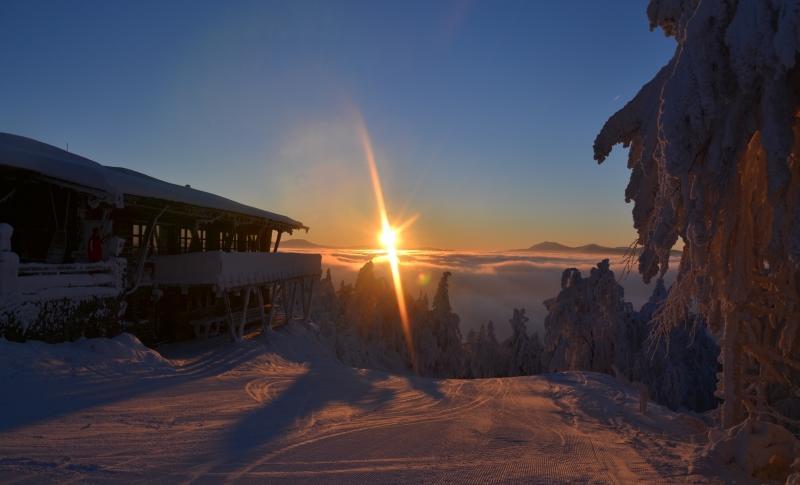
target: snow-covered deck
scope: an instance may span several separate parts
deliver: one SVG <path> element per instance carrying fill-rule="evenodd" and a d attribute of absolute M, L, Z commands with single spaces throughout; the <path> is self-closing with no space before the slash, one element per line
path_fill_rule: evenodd
<path fill-rule="evenodd" d="M 66 298 L 74 300 L 79 300 L 97 297 L 102 298 L 118 296 L 124 287 L 123 278 L 126 260 L 113 258 L 107 261 L 92 263 L 55 264 L 33 263 L 24 263 L 19 265 L 17 286 L 22 302 L 38 302 Z"/>
<path fill-rule="evenodd" d="M 213 286 L 219 290 L 223 290 L 272 283 L 301 277 L 321 274 L 321 255 L 317 254 L 245 252 L 208 251 L 176 255 L 158 256 L 154 258 L 153 283 L 164 286 Z"/>

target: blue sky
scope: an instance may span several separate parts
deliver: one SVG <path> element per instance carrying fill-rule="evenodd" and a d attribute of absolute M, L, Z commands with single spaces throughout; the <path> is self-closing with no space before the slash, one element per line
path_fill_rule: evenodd
<path fill-rule="evenodd" d="M 0 14 L 0 130 L 33 137 L 108 164 L 125 166 L 174 182 L 202 188 L 299 219 L 312 227 L 308 239 L 331 244 L 372 244 L 377 221 L 365 162 L 354 126 L 359 116 L 367 124 L 377 156 L 391 216 L 398 220 L 413 213 L 421 216 L 406 236 L 407 244 L 470 249 L 502 249 L 525 246 L 544 240 L 578 243 L 628 244 L 634 237 L 629 210 L 622 197 L 628 174 L 621 148 L 600 168 L 592 161 L 592 142 L 606 118 L 623 105 L 670 58 L 675 45 L 659 31 L 649 33 L 644 2 L 631 0 L 554 2 L 532 1 L 480 2 L 448 1 L 121 2 L 111 1 L 2 2 Z"/>

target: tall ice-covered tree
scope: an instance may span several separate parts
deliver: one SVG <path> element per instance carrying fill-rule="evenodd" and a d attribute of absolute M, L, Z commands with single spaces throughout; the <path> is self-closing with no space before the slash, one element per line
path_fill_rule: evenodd
<path fill-rule="evenodd" d="M 647 12 L 652 28 L 659 27 L 677 42 L 674 56 L 637 95 L 605 123 L 593 146 L 596 161 L 604 161 L 616 143 L 629 147 L 628 165 L 632 172 L 625 199 L 635 201 L 633 216 L 641 251 L 638 268 L 646 281 L 666 274 L 671 250 L 680 239 L 684 245 L 676 281 L 657 317 L 663 334 L 685 317 L 686 309 L 695 304 L 721 342 L 722 374 L 717 387 L 722 400 L 722 427 L 732 427 L 747 416 L 798 427 L 797 417 L 787 415 L 781 403 L 797 398 L 800 385 L 800 158 L 800 92 L 798 53 L 800 46 L 800 2 L 793 0 L 650 0 Z"/>

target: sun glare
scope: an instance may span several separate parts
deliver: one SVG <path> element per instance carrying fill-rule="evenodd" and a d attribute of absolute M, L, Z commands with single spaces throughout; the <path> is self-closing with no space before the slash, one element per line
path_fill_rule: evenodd
<path fill-rule="evenodd" d="M 408 351 L 411 357 L 412 365 L 415 365 L 415 357 L 408 313 L 405 300 L 405 294 L 403 289 L 397 248 L 398 240 L 398 234 L 416 220 L 416 215 L 395 229 L 390 224 L 373 150 L 366 126 L 360 118 L 357 127 L 368 166 L 379 216 L 381 231 L 378 236 L 378 240 L 385 250 L 391 271 L 398 307 Z"/>
<path fill-rule="evenodd" d="M 396 247 L 398 238 L 397 231 L 390 227 L 388 227 L 383 229 L 379 236 L 379 241 L 382 246 L 388 251 L 396 250 Z"/>

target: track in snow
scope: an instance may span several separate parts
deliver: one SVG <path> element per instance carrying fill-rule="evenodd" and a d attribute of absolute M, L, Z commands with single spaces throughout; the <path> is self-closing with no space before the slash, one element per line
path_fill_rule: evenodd
<path fill-rule="evenodd" d="M 141 368 L 131 370 L 54 363 L 48 370 L 30 369 L 16 361 L 13 372 L 2 374 L 4 388 L 14 391 L 0 403 L 0 481 L 33 481 L 52 480 L 205 482 L 262 480 L 271 482 L 368 483 L 428 482 L 432 483 L 607 483 L 705 481 L 702 476 L 688 474 L 685 460 L 694 450 L 690 429 L 678 416 L 651 405 L 652 414 L 640 417 L 634 410 L 638 404 L 627 389 L 606 376 L 576 373 L 505 379 L 461 380 L 432 380 L 343 367 L 300 327 L 276 334 L 268 345 L 254 340 L 237 346 L 219 341 L 186 344 L 170 352 L 175 369 Z"/>

